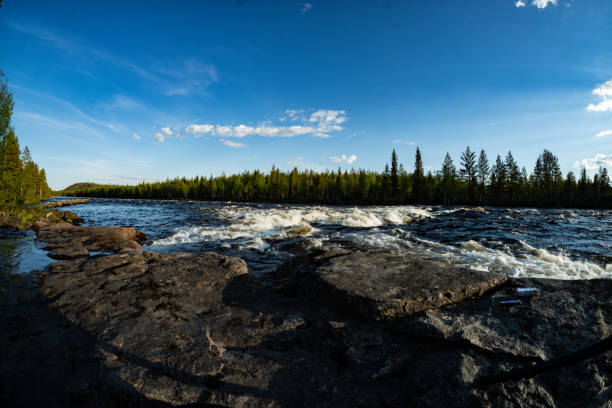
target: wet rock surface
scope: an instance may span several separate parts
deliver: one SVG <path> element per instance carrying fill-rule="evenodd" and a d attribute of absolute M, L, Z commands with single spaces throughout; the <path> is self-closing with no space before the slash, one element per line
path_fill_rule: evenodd
<path fill-rule="evenodd" d="M 339 248 L 322 248 L 297 257 L 280 268 L 276 274 L 289 288 L 317 299 L 338 305 L 350 312 L 358 313 L 371 320 L 380 320 L 414 313 L 455 303 L 474 296 L 478 296 L 506 281 L 506 276 L 451 265 L 440 261 L 401 256 L 389 252 L 365 251 L 350 252 Z"/>
<path fill-rule="evenodd" d="M 44 249 L 49 251 L 49 256 L 54 259 L 73 259 L 86 257 L 92 252 L 119 252 L 140 253 L 142 249 L 139 243 L 147 239 L 144 234 L 131 228 L 112 226 L 103 226 L 87 227 L 75 226 L 69 223 L 56 223 L 42 226 L 37 230 L 39 240 L 48 244 Z"/>
<path fill-rule="evenodd" d="M 241 259 L 211 253 L 193 254 L 159 254 L 133 251 L 104 256 L 91 256 L 54 263 L 31 282 L 10 283 L 18 295 L 0 300 L 0 403 L 4 406 L 29 406 L 45 397 L 44 406 L 234 406 L 238 407 L 359 406 L 608 407 L 611 395 L 612 361 L 611 352 L 529 379 L 482 386 L 475 384 L 483 375 L 536 363 L 583 347 L 609 335 L 612 318 L 612 280 L 573 281 L 501 279 L 425 260 L 399 261 L 390 253 L 351 251 L 335 247 L 313 250 L 283 266 L 265 283 L 255 278 Z M 522 298 L 519 306 L 503 307 L 500 301 L 514 298 L 514 287 L 539 287 L 542 296 Z M 394 304 L 395 300 L 418 299 L 418 308 L 398 307 L 382 315 L 380 305 Z M 71 227 L 62 234 L 73 234 L 88 243 L 87 233 Z M 427 278 L 439 282 L 438 292 L 428 290 Z M 385 273 L 382 283 L 376 274 Z"/>

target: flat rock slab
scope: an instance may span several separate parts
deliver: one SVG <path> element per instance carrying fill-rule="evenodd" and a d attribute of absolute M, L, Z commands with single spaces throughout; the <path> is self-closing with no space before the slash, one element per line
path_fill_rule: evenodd
<path fill-rule="evenodd" d="M 350 252 L 336 248 L 326 248 L 294 259 L 287 265 L 281 268 L 281 276 L 283 271 L 299 271 L 295 277 L 299 292 L 310 294 L 314 299 L 333 303 L 358 313 L 368 319 L 379 320 L 402 316 L 459 302 L 468 298 L 481 295 L 505 282 L 508 278 L 503 275 L 470 269 L 430 259 L 404 257 L 387 252 L 365 251 Z"/>
<path fill-rule="evenodd" d="M 38 239 L 48 244 L 44 249 L 48 251 L 51 258 L 63 260 L 87 257 L 91 251 L 118 252 L 138 253 L 142 251 L 139 243 L 146 239 L 146 235 L 133 229 L 114 226 L 77 226 L 67 223 L 57 223 L 43 226 L 38 231 Z"/>
<path fill-rule="evenodd" d="M 0 406 L 88 406 L 105 407 L 210 406 L 251 407 L 388 407 L 393 406 L 460 407 L 609 407 L 612 394 L 612 351 L 531 379 L 477 387 L 474 382 L 482 376 L 539 362 L 581 348 L 610 334 L 612 280 L 585 281 L 514 280 L 475 299 L 440 308 L 376 321 L 365 319 L 351 308 L 334 306 L 327 284 L 312 271 L 330 267 L 344 258 L 375 269 L 384 260 L 393 266 L 393 255 L 333 248 L 315 251 L 288 266 L 265 285 L 250 274 L 244 260 L 213 253 L 187 254 L 124 253 L 56 262 L 40 273 L 40 298 L 0 301 Z M 540 297 L 524 298 L 520 306 L 504 307 L 499 303 L 512 295 L 512 287 L 537 286 L 542 293 Z M 22 286 L 24 282 L 5 281 L 3 287 Z M 398 294 L 390 289 L 385 295 L 392 299 Z M 25 285 L 24 292 L 37 292 Z"/>

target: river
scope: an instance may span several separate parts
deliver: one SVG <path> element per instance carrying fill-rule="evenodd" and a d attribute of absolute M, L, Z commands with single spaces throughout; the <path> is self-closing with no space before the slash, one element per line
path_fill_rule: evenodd
<path fill-rule="evenodd" d="M 399 254 L 441 259 L 447 262 L 519 277 L 538 277 L 564 279 L 612 278 L 612 210 L 507 208 L 469 208 L 430 206 L 333 206 L 183 201 L 108 199 L 92 199 L 91 203 L 67 207 L 85 219 L 84 225 L 117 225 L 131 227 L 146 233 L 149 238 L 144 250 L 164 252 L 188 252 L 215 251 L 244 258 L 255 275 L 263 276 L 303 248 L 321 245 L 338 245 L 350 248 L 368 248 L 390 250 Z M 45 267 L 50 261 L 37 243 L 32 233 L 14 233 L 3 231 L 0 235 L 0 267 L 5 271 L 17 273 Z"/>

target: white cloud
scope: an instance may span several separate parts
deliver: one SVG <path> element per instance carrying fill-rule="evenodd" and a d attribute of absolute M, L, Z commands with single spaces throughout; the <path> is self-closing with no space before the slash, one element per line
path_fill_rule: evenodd
<path fill-rule="evenodd" d="M 209 133 L 214 129 L 214 125 L 207 124 L 201 125 L 193 124 L 186 127 L 185 132 L 189 134 L 194 134 L 196 138 L 200 137 L 203 134 Z"/>
<path fill-rule="evenodd" d="M 234 130 L 234 136 L 240 138 L 241 138 L 254 133 L 255 131 L 256 130 L 252 127 L 244 125 L 240 125 L 235 127 L 234 126 L 233 132 Z"/>
<path fill-rule="evenodd" d="M 594 112 L 601 112 L 612 111 L 612 99 L 604 99 L 603 101 L 597 104 L 589 104 L 587 108 L 587 111 Z"/>
<path fill-rule="evenodd" d="M 357 156 L 353 154 L 348 157 L 344 154 L 339 157 L 335 156 L 329 157 L 329 161 L 333 163 L 346 163 L 350 164 L 357 160 Z"/>
<path fill-rule="evenodd" d="M 135 132 L 132 136 L 133 138 L 137 140 L 141 140 L 142 139 L 141 136 L 136 133 Z"/>
<path fill-rule="evenodd" d="M 605 98 L 606 97 L 612 97 L 612 80 L 609 80 L 595 88 L 592 93 L 595 95 L 598 95 Z"/>
<path fill-rule="evenodd" d="M 304 120 L 304 119 L 302 115 L 305 111 L 302 109 L 297 110 L 289 109 L 285 111 L 285 116 L 280 117 L 279 121 L 283 122 L 288 119 L 292 121 Z"/>
<path fill-rule="evenodd" d="M 515 3 L 515 7 L 519 8 L 527 6 L 526 5 L 523 1 L 519 0 L 518 0 Z"/>
<path fill-rule="evenodd" d="M 308 3 L 303 3 L 302 6 L 301 12 L 304 13 L 308 12 L 312 7 L 312 4 Z"/>
<path fill-rule="evenodd" d="M 169 127 L 165 127 L 160 130 L 164 133 L 164 134 L 168 136 L 172 135 L 173 132 L 172 131 Z"/>
<path fill-rule="evenodd" d="M 223 139 L 218 139 L 219 142 L 228 147 L 233 148 L 239 148 L 246 147 L 246 145 L 242 143 L 232 142 L 234 141 Z"/>
<path fill-rule="evenodd" d="M 612 154 L 600 154 L 602 153 L 594 155 L 596 156 L 592 158 L 586 158 L 575 162 L 573 166 L 575 168 L 580 168 L 584 167 L 588 170 L 596 170 L 600 167 L 612 167 Z"/>
<path fill-rule="evenodd" d="M 285 127 L 265 125 L 261 125 L 263 126 L 259 126 L 255 129 L 255 133 L 261 136 L 268 137 L 292 137 L 305 134 L 314 133 L 317 129 L 310 127 L 297 125 Z"/>
<path fill-rule="evenodd" d="M 224 137 L 232 137 L 233 135 L 233 130 L 232 126 L 223 126 L 217 125 L 213 133 L 216 135 Z"/>
<path fill-rule="evenodd" d="M 341 124 L 347 121 L 345 110 L 319 110 L 313 113 L 307 118 L 303 116 L 304 110 L 285 110 L 286 116 L 280 118 L 281 122 L 288 119 L 292 121 L 300 121 L 304 124 L 287 126 L 277 126 L 265 121 L 256 126 L 252 126 L 241 124 L 237 126 L 216 124 L 193 124 L 189 125 L 185 128 L 185 132 L 189 134 L 200 135 L 209 133 L 224 138 L 228 138 L 232 137 L 241 138 L 251 135 L 256 135 L 266 137 L 293 137 L 301 135 L 310 134 L 315 137 L 324 138 L 330 138 L 329 133 L 343 130 Z"/>
<path fill-rule="evenodd" d="M 597 87 L 592 91 L 593 95 L 601 97 L 602 101 L 596 104 L 589 104 L 586 111 L 597 112 L 601 112 L 612 111 L 612 80 L 608 80 L 608 81 L 602 84 Z"/>
<path fill-rule="evenodd" d="M 157 142 L 164 142 L 165 138 L 164 140 L 164 135 L 161 133 L 156 133 L 154 137 Z"/>
<path fill-rule="evenodd" d="M 345 115 L 347 111 L 341 110 L 319 110 L 313 113 L 312 113 L 309 119 L 309 122 L 314 123 L 318 123 L 319 130 L 323 131 L 330 130 L 343 130 L 339 125 L 345 122 L 347 119 Z"/>
<path fill-rule="evenodd" d="M 558 0 L 533 0 L 532 4 L 541 9 L 546 8 L 549 4 L 557 6 Z"/>
<path fill-rule="evenodd" d="M 595 135 L 597 137 L 603 137 L 612 135 L 612 129 L 608 129 L 610 130 L 605 130 L 600 132 Z"/>

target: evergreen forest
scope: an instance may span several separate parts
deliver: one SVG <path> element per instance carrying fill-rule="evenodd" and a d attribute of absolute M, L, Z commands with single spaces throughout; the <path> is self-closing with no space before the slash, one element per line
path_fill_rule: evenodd
<path fill-rule="evenodd" d="M 28 204 L 33 204 L 51 197 L 51 190 L 47 185 L 45 169 L 40 169 L 32 159 L 31 154 L 27 146 L 21 151 L 18 139 L 11 124 L 11 118 L 13 110 L 13 98 L 8 88 L 8 84 L 5 75 L 0 70 L 0 210 L 14 211 Z"/>
<path fill-rule="evenodd" d="M 530 175 L 524 167 L 520 168 L 510 151 L 503 159 L 499 154 L 491 165 L 484 149 L 477 154 L 468 147 L 461 153 L 458 167 L 447 152 L 439 171 L 425 173 L 419 148 L 416 149 L 413 172 L 409 172 L 398 160 L 396 152 L 392 152 L 390 165 L 386 165 L 382 173 L 360 169 L 315 172 L 311 170 L 300 171 L 296 168 L 289 172 L 280 171 L 274 165 L 270 172 L 248 171 L 239 174 L 204 177 L 169 179 L 165 181 L 128 186 L 104 186 L 66 191 L 61 194 L 76 196 L 151 199 L 177 199 L 332 204 L 386 204 L 479 205 L 548 207 L 612 208 L 612 189 L 609 176 L 606 168 L 600 168 L 596 175 L 591 179 L 583 167 L 577 176 L 572 171 L 563 177 L 557 156 L 545 149 L 537 159 Z"/>

